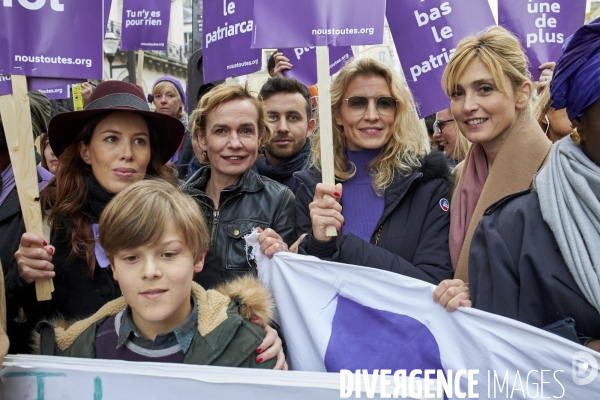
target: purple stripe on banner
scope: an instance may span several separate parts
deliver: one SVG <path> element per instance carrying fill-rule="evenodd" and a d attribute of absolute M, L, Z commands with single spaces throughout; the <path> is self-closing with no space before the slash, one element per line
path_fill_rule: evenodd
<path fill-rule="evenodd" d="M 102 78 L 104 29 L 103 24 L 103 1 L 4 1 L 0 14 L 0 74 L 14 74 L 43 77 L 80 78 Z"/>
<path fill-rule="evenodd" d="M 254 34 L 252 47 L 257 48 L 291 48 L 309 46 L 341 46 L 379 44 L 383 42 L 383 37 L 385 6 L 385 0 L 330 0 L 326 1 L 320 0 L 254 0 Z"/>
<path fill-rule="evenodd" d="M 94 237 L 96 241 L 95 246 L 95 254 L 98 265 L 102 268 L 107 268 L 110 264 L 109 260 L 106 257 L 103 249 L 99 242 L 99 233 L 98 235 L 99 225 L 97 224 L 92 224 L 92 226 Z"/>
<path fill-rule="evenodd" d="M 424 117 L 448 107 L 449 101 L 441 87 L 441 79 L 445 66 L 454 52 L 459 41 L 468 35 L 476 33 L 496 23 L 487 0 L 428 0 L 424 2 L 420 0 L 387 0 L 386 11 L 387 18 L 404 74 L 417 104 L 419 116 Z"/>
<path fill-rule="evenodd" d="M 586 0 L 554 0 L 550 1 L 512 0 L 498 0 L 498 23 L 514 33 L 520 40 L 530 62 L 530 71 L 534 80 L 538 80 L 541 72 L 538 67 L 546 62 L 558 60 L 562 53 L 562 47 L 566 40 L 579 27 L 584 23 Z"/>
<path fill-rule="evenodd" d="M 253 73 L 261 69 L 261 50 L 250 48 L 254 23 L 253 18 L 253 1 L 230 1 L 226 0 L 220 1 L 214 0 L 203 3 L 203 33 L 204 37 L 203 46 L 203 70 L 205 83 L 213 82 L 221 79 Z"/>
<path fill-rule="evenodd" d="M 394 371 L 402 369 L 409 371 L 416 369 L 424 369 L 443 370 L 439 347 L 434 336 L 426 326 L 417 320 L 408 316 L 370 308 L 342 296 L 337 297 L 337 306 L 332 323 L 332 331 L 325 355 L 325 364 L 328 372 L 339 372 L 342 368 L 354 371 L 358 369 L 366 369 L 371 373 L 376 369 L 380 370 L 387 369 Z"/>
<path fill-rule="evenodd" d="M 282 53 L 289 59 L 293 66 L 293 69 L 283 71 L 284 75 L 296 79 L 308 87 L 317 84 L 317 76 L 316 53 L 315 47 L 300 47 L 298 48 L 281 50 Z M 330 66 L 330 75 L 333 75 L 341 69 L 354 55 L 351 46 L 341 46 L 339 47 L 331 47 L 329 52 Z"/>
<path fill-rule="evenodd" d="M 171 0 L 123 0 L 121 44 L 120 49 L 124 51 L 131 50 L 166 50 L 169 29 Z"/>

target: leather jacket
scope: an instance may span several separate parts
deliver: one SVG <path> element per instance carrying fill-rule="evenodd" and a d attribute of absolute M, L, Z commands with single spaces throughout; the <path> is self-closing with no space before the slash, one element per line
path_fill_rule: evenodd
<path fill-rule="evenodd" d="M 293 193 L 285 186 L 248 169 L 236 184 L 225 188 L 220 194 L 219 209 L 215 210 L 214 201 L 204 192 L 211 173 L 210 166 L 204 166 L 199 170 L 182 186 L 182 190 L 196 201 L 202 210 L 210 235 L 210 246 L 205 259 L 203 271 L 195 275 L 194 280 L 206 289 L 213 288 L 223 282 L 251 271 L 256 274 L 256 265 L 254 260 L 250 260 L 243 237 L 251 232 L 255 226 L 264 229 L 271 228 L 276 231 L 289 246 L 296 240 L 295 215 L 295 198 Z"/>

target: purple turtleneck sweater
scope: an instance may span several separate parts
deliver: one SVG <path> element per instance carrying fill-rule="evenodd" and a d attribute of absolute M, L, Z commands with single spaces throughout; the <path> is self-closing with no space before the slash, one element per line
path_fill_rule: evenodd
<path fill-rule="evenodd" d="M 367 164 L 380 154 L 381 149 L 367 149 L 355 151 L 347 149 L 348 160 L 356 165 L 356 174 L 350 179 L 343 183 L 342 201 L 343 205 L 342 213 L 345 220 L 345 225 L 341 228 L 344 234 L 352 233 L 370 243 L 371 236 L 377 228 L 377 223 L 383 212 L 384 208 L 384 197 L 377 196 L 372 185 L 372 180 L 367 171 Z"/>

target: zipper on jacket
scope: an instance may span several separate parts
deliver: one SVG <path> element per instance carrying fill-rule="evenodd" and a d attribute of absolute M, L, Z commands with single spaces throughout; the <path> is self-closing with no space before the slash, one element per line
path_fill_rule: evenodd
<path fill-rule="evenodd" d="M 214 241 L 216 233 L 216 229 L 218 222 L 220 214 L 220 213 L 219 209 L 223 211 L 223 207 L 228 201 L 241 195 L 241 193 L 239 193 L 227 199 L 221 204 L 220 203 L 220 208 L 217 210 L 213 210 L 213 218 L 210 241 L 212 247 L 213 246 L 215 245 Z"/>

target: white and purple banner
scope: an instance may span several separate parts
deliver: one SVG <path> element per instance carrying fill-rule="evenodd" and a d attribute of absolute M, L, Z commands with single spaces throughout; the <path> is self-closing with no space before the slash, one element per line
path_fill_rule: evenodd
<path fill-rule="evenodd" d="M 0 74 L 8 75 L 12 74 L 41 77 L 80 78 L 102 78 L 104 26 L 104 0 L 64 0 L 60 1 L 54 0 L 3 0 L 0 7 Z"/>
<path fill-rule="evenodd" d="M 562 47 L 568 37 L 584 23 L 585 18 L 586 0 L 554 0 L 550 1 L 514 0 L 498 0 L 498 24 L 503 26 L 519 37 L 530 62 L 530 71 L 535 81 L 542 74 L 538 67 L 544 63 L 552 61 L 556 62 L 562 54 Z"/>
<path fill-rule="evenodd" d="M 600 354 L 576 343 L 520 322 L 470 308 L 461 308 L 451 314 L 433 300 L 434 285 L 383 270 L 325 261 L 313 257 L 284 252 L 277 253 L 271 260 L 253 250 L 258 266 L 259 279 L 272 291 L 276 305 L 276 314 L 287 342 L 290 367 L 295 370 L 333 372 L 364 370 L 374 375 L 388 369 L 388 381 L 399 372 L 399 377 L 415 376 L 428 380 L 448 381 L 455 397 L 466 398 L 459 391 L 471 398 L 528 398 L 593 399 L 600 393 L 600 378 L 597 370 L 600 363 Z M 254 249 L 258 249 L 258 234 L 253 233 L 247 241 Z"/>
<path fill-rule="evenodd" d="M 293 48 L 309 46 L 341 46 L 379 44 L 383 42 L 384 17 L 385 13 L 385 0 L 280 0 L 254 0 L 254 33 L 252 47 L 257 48 Z"/>
<path fill-rule="evenodd" d="M 476 33 L 496 23 L 487 0 L 387 0 L 386 15 L 406 80 L 413 94 L 421 118 L 447 108 L 448 100 L 441 86 L 441 79 L 445 66 L 454 52 L 457 44 L 467 35 Z"/>
<path fill-rule="evenodd" d="M 262 53 L 261 49 L 252 49 L 251 46 L 254 23 L 253 18 L 253 0 L 212 0 L 203 3 L 203 32 L 204 36 L 203 51 L 203 67 L 205 83 L 213 82 L 221 79 L 253 73 L 261 69 L 261 59 Z"/>
<path fill-rule="evenodd" d="M 284 70 L 283 73 L 286 77 L 294 78 L 308 87 L 317 84 L 317 70 L 316 51 L 314 46 L 309 47 L 302 47 L 291 49 L 278 50 L 288 58 L 293 66 L 292 70 Z M 351 46 L 342 46 L 338 47 L 332 47 L 329 49 L 330 71 L 331 76 L 340 70 L 346 63 L 352 59 L 354 55 Z"/>
<path fill-rule="evenodd" d="M 136 50 L 166 50 L 169 30 L 171 0 L 123 0 L 121 43 L 120 49 L 123 51 Z"/>

